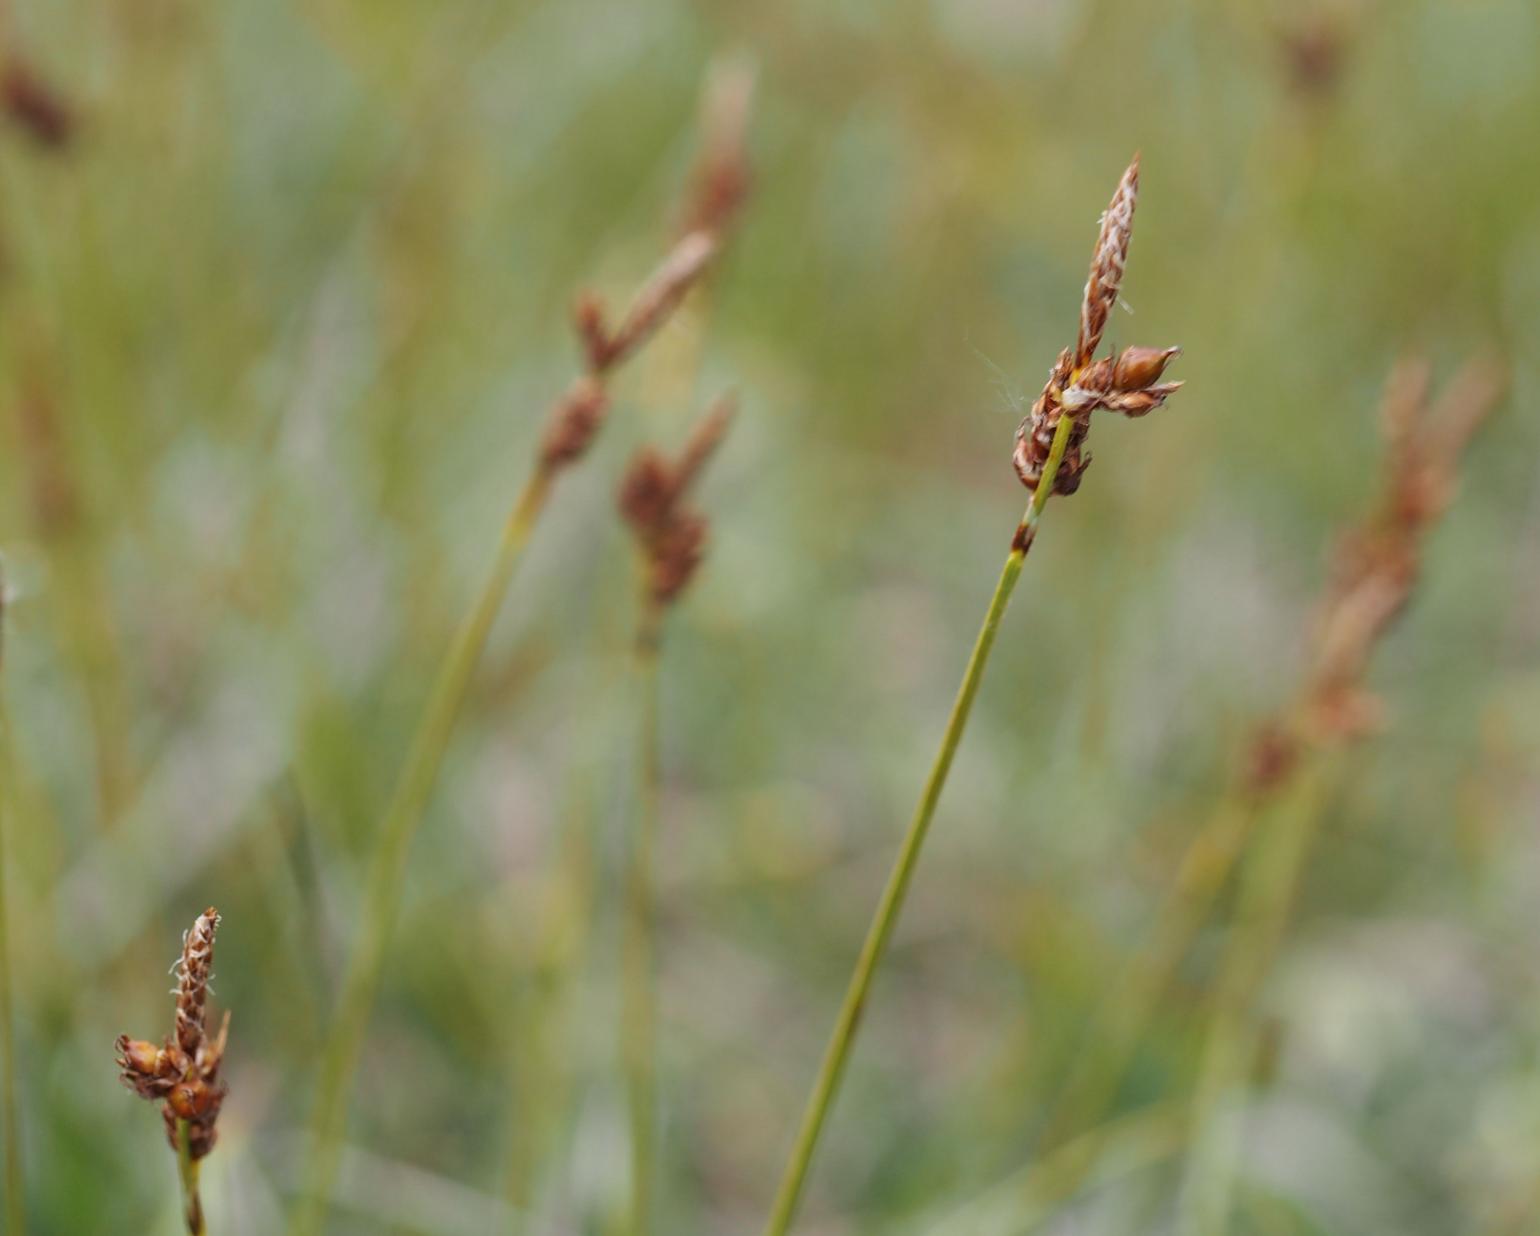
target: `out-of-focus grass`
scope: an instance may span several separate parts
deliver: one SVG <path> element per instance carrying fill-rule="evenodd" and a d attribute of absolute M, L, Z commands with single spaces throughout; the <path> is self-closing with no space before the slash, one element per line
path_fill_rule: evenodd
<path fill-rule="evenodd" d="M 1435 540 L 1415 609 L 1375 664 L 1393 724 L 1359 752 L 1328 810 L 1283 953 L 1261 996 L 1277 1050 L 1242 1153 L 1236 1232 L 1521 1233 L 1536 1215 L 1535 757 L 1540 748 L 1540 433 L 1534 415 L 1540 335 L 1540 18 L 1525 0 L 1149 5 L 1130 0 L 743 6 L 615 3 L 14 3 L 18 44 L 78 110 L 78 140 L 58 153 L 0 131 L 0 541 L 13 585 L 5 688 L 15 747 L 5 798 L 28 1215 L 34 1233 L 175 1231 L 174 1166 L 153 1117 L 114 1088 L 112 1037 L 165 1014 L 163 970 L 193 912 L 221 907 L 217 1003 L 235 1010 L 222 1141 L 204 1174 L 213 1231 L 278 1232 L 367 850 L 431 674 L 570 358 L 563 311 L 573 286 L 623 290 L 645 271 L 689 151 L 694 95 L 712 53 L 747 46 L 760 63 L 756 195 L 712 299 L 698 387 L 739 386 L 746 409 L 701 498 L 717 526 L 712 555 L 672 629 L 662 678 L 660 1231 L 752 1232 L 761 1220 L 822 1040 L 1023 498 L 1007 463 L 1015 398 L 1039 386 L 1083 281 L 1088 210 L 1137 147 L 1146 171 L 1128 284 L 1140 342 L 1182 342 L 1187 390 L 1137 437 L 1108 422 L 1084 490 L 1056 519 L 1001 640 L 813 1180 L 804 1231 L 890 1232 L 983 1199 L 1003 1231 L 1159 1231 L 1171 1216 L 1179 1158 L 1146 1154 L 1073 1203 L 1001 1202 L 1120 962 L 1139 942 L 1249 723 L 1288 693 L 1330 530 L 1364 508 L 1375 474 L 1374 395 L 1394 356 L 1419 346 L 1444 369 L 1484 341 L 1510 358 L 1511 398 L 1470 459 L 1464 492 Z M 616 1033 L 632 601 L 609 490 L 636 440 L 680 436 L 692 397 L 670 342 L 621 382 L 615 421 L 551 513 L 504 614 L 421 835 L 355 1102 L 341 1233 L 502 1231 L 512 1162 L 536 1232 L 607 1231 L 628 1193 Z M 1190 1096 L 1218 930 L 1201 939 L 1118 1096 L 1119 1113 Z M 19 410 L 36 383 L 52 398 L 81 522 L 67 545 L 44 534 Z M 1286 40 L 1320 20 L 1344 32 L 1334 72 L 1303 79 Z M 124 801 L 104 810 L 103 738 L 121 746 Z"/>

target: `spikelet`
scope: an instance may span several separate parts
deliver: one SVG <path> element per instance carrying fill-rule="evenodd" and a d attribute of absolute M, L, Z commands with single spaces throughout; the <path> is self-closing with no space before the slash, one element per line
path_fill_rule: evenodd
<path fill-rule="evenodd" d="M 702 109 L 700 154 L 681 211 L 683 230 L 632 299 L 617 323 L 612 325 L 606 304 L 596 293 L 586 292 L 577 297 L 571 320 L 582 353 L 584 370 L 550 409 L 541 445 L 540 466 L 547 478 L 583 456 L 602 427 L 609 405 L 606 384 L 610 376 L 668 322 L 690 291 L 700 283 L 725 244 L 727 234 L 749 189 L 749 173 L 746 135 L 753 90 L 753 74 L 744 67 L 728 65 L 709 80 Z"/>
<path fill-rule="evenodd" d="M 705 517 L 685 502 L 689 487 L 726 432 L 735 409 L 734 397 L 725 394 L 712 405 L 693 431 L 677 461 L 670 462 L 657 450 L 646 446 L 635 455 L 624 474 L 618 492 L 618 508 L 637 539 L 648 574 L 649 595 L 654 604 L 665 605 L 675 600 L 691 579 L 702 558 L 709 528 Z"/>
<path fill-rule="evenodd" d="M 1376 646 L 1410 602 L 1419 575 L 1424 541 L 1454 497 L 1461 455 L 1501 394 L 1502 378 L 1496 361 L 1485 357 L 1467 363 L 1430 407 L 1430 369 L 1422 360 L 1403 361 L 1391 372 L 1381 404 L 1380 425 L 1386 449 L 1381 495 L 1367 517 L 1339 539 L 1311 635 L 1305 688 L 1292 714 L 1269 723 L 1253 741 L 1248 782 L 1254 793 L 1271 789 L 1291 773 L 1303 748 L 1349 742 L 1378 728 L 1385 710 L 1365 683 L 1369 661 Z"/>
<path fill-rule="evenodd" d="M 178 1121 L 186 1121 L 192 1159 L 201 1159 L 213 1149 L 217 1138 L 216 1122 L 227 1090 L 219 1075 L 228 1035 L 229 1013 L 225 1014 L 219 1034 L 211 1038 L 207 1031 L 207 1003 L 215 934 L 221 918 L 211 906 L 198 918 L 184 939 L 183 951 L 174 968 L 178 978 L 174 1030 L 160 1045 L 122 1035 L 116 1040 L 116 1059 L 122 1081 L 140 1097 L 163 1104 L 162 1112 L 172 1149 L 178 1149 Z"/>
<path fill-rule="evenodd" d="M 1063 495 L 1075 493 L 1091 457 L 1084 451 L 1092 411 L 1102 408 L 1139 418 L 1157 409 L 1183 384 L 1159 381 L 1166 367 L 1181 349 L 1131 347 L 1115 359 L 1093 360 L 1119 293 L 1126 264 L 1139 185 L 1138 155 L 1125 172 L 1100 223 L 1099 233 L 1083 294 L 1079 326 L 1075 346 L 1061 352 L 1038 399 L 1017 430 L 1012 462 L 1025 487 L 1037 491 L 1059 421 L 1065 414 L 1075 418 L 1054 484 L 1054 492 Z"/>

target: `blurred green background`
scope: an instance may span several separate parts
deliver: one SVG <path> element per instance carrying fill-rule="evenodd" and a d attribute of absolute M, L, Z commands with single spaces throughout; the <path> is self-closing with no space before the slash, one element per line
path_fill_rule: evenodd
<path fill-rule="evenodd" d="M 1025 496 L 1008 464 L 1012 430 L 1073 327 L 1098 213 L 1136 148 L 1145 174 L 1116 344 L 1183 344 L 1181 395 L 1147 422 L 1103 421 L 1082 493 L 1052 507 L 998 647 L 815 1171 L 799 1231 L 812 1234 L 1168 1231 L 1182 1152 L 1158 1154 L 1040 1209 L 1009 1189 L 984 1216 L 959 1211 L 1030 1161 L 1044 1111 L 1148 927 L 1186 844 L 1223 792 L 1252 726 L 1292 695 L 1332 532 L 1366 510 L 1379 478 L 1376 395 L 1398 355 L 1426 351 L 1441 377 L 1484 346 L 1507 358 L 1510 395 L 1469 458 L 1462 495 L 1432 541 L 1416 605 L 1374 663 L 1391 724 L 1357 751 L 1328 808 L 1284 948 L 1262 994 L 1275 1061 L 1253 1100 L 1232 1229 L 1239 1234 L 1540 1232 L 1540 990 L 1536 978 L 1540 716 L 1540 12 L 1530 0 L 799 0 L 757 5 L 609 0 L 13 0 L 7 46 L 72 112 L 70 141 L 49 147 L 10 115 L 0 136 L 0 535 L 10 586 L 4 693 L 12 734 L 3 792 L 28 1231 L 55 1234 L 176 1232 L 174 1168 L 156 1115 L 115 1082 L 113 1036 L 164 1034 L 179 935 L 207 903 L 221 909 L 215 1006 L 234 1010 L 221 1143 L 204 1172 L 213 1232 L 277 1233 L 303 1161 L 313 1079 L 373 837 L 429 682 L 575 355 L 565 309 L 581 286 L 621 299 L 660 254 L 694 147 L 699 85 L 723 53 L 755 63 L 754 193 L 713 285 L 619 381 L 613 422 L 560 492 L 513 587 L 422 828 L 354 1102 L 334 1233 L 611 1233 L 626 1205 L 626 1134 L 616 1041 L 620 863 L 634 798 L 633 566 L 612 493 L 626 455 L 645 439 L 673 447 L 708 396 L 735 385 L 744 411 L 699 496 L 714 521 L 710 558 L 670 624 L 664 656 L 665 831 L 660 851 L 664 1233 L 754 1233 L 763 1218 L 836 1006 Z M 1116 1107 L 1130 1112 L 1191 1095 L 1222 913 L 1152 1022 Z"/>

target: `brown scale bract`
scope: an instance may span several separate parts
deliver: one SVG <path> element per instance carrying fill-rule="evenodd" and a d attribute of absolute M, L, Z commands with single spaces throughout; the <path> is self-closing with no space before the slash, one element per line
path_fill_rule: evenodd
<path fill-rule="evenodd" d="M 1066 414 L 1073 418 L 1063 458 L 1053 484 L 1053 492 L 1064 495 L 1075 493 L 1091 458 L 1084 448 L 1093 411 L 1104 408 L 1131 417 L 1141 417 L 1161 406 L 1183 383 L 1160 381 L 1166 366 L 1181 350 L 1177 348 L 1128 347 L 1117 358 L 1094 359 L 1119 293 L 1126 264 L 1139 185 L 1139 160 L 1137 156 L 1125 172 L 1102 219 L 1082 300 L 1080 320 L 1075 345 L 1061 352 L 1038 399 L 1017 430 L 1012 462 L 1025 487 L 1035 492 L 1041 480 L 1059 422 Z"/>
<path fill-rule="evenodd" d="M 1420 359 L 1401 363 L 1390 376 L 1381 406 L 1381 428 L 1386 448 L 1381 494 L 1367 517 L 1339 539 L 1311 635 L 1308 668 L 1303 694 L 1289 718 L 1269 723 L 1254 742 L 1250 780 L 1254 789 L 1269 789 L 1288 777 L 1304 748 L 1351 741 L 1377 729 L 1384 709 L 1365 683 L 1369 661 L 1376 646 L 1407 607 L 1419 577 L 1425 538 L 1447 509 L 1456 492 L 1459 466 L 1466 447 L 1499 398 L 1503 382 L 1497 362 L 1487 357 L 1467 364 L 1430 405 L 1430 367 Z"/>
<path fill-rule="evenodd" d="M 621 481 L 618 496 L 619 511 L 636 536 L 646 569 L 649 597 L 657 606 L 671 603 L 688 584 L 702 558 L 709 529 L 706 518 L 686 502 L 688 490 L 725 433 L 736 406 L 732 396 L 722 396 L 703 416 L 677 460 L 670 461 L 654 448 L 646 446 L 634 456 Z"/>
<path fill-rule="evenodd" d="M 179 1121 L 187 1122 L 190 1151 L 195 1160 L 211 1152 L 217 1139 L 216 1121 L 227 1089 L 219 1077 L 228 1034 L 229 1016 L 226 1012 L 217 1037 L 207 1034 L 207 1003 L 215 934 L 220 920 L 212 906 L 201 915 L 186 936 L 176 970 L 178 981 L 173 1032 L 158 1044 L 121 1035 L 116 1042 L 117 1062 L 123 1082 L 142 1098 L 161 1103 L 168 1138 L 174 1150 L 178 1148 Z"/>

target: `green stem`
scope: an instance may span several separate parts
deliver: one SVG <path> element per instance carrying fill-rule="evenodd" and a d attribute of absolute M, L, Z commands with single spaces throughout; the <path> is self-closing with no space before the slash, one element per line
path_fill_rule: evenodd
<path fill-rule="evenodd" d="M 647 597 L 638 634 L 636 652 L 640 713 L 638 731 L 639 753 L 638 817 L 631 841 L 627 889 L 627 920 L 624 950 L 623 1033 L 622 1054 L 627 1086 L 631 1143 L 631 1200 L 629 1229 L 633 1236 L 644 1236 L 652 1230 L 656 1151 L 657 1092 L 656 1071 L 656 958 L 653 862 L 659 819 L 660 790 L 658 669 L 662 611 Z"/>
<path fill-rule="evenodd" d="M 1081 1051 L 1072 1065 L 1039 1143 L 1050 1150 L 1095 1124 L 1117 1092 L 1161 998 L 1200 929 L 1250 835 L 1258 808 L 1253 802 L 1234 795 L 1226 797 L 1189 846 L 1173 884 L 1149 936 L 1149 941 L 1112 984 L 1096 1049 Z"/>
<path fill-rule="evenodd" d="M 929 827 L 965 727 L 1002 618 L 1020 574 L 1043 509 L 1053 489 L 1073 421 L 1064 415 L 1058 423 L 1044 470 L 1007 557 L 968 662 L 939 749 L 864 942 L 840 1010 L 773 1205 L 765 1236 L 784 1236 L 792 1222 L 813 1156 L 845 1069 L 874 974 L 881 961 L 903 905 Z"/>
<path fill-rule="evenodd" d="M 1220 1236 L 1227 1228 L 1241 1134 L 1240 1125 L 1248 1075 L 1257 1054 L 1257 1029 L 1252 1007 L 1281 943 L 1315 829 L 1321 816 L 1331 771 L 1319 760 L 1304 768 L 1286 794 L 1272 806 L 1261 824 L 1262 831 L 1241 869 L 1234 922 L 1214 994 L 1211 1021 L 1203 1053 L 1193 1109 L 1192 1135 L 1179 1203 L 1179 1231 L 1190 1236 Z"/>
<path fill-rule="evenodd" d="M 5 799 L 10 787 L 10 737 L 8 716 L 0 700 L 0 771 L 5 783 L 0 785 L 0 1087 L 0 1118 L 3 1122 L 6 1232 L 21 1236 L 25 1231 L 23 1199 L 24 1180 L 22 1167 L 15 1064 L 13 986 L 9 944 L 9 924 L 10 906 L 6 885 L 5 834 L 9 821 L 5 814 Z M 5 582 L 0 578 L 0 590 Z"/>
<path fill-rule="evenodd" d="M 472 607 L 465 616 L 443 660 L 373 849 L 361 925 L 345 974 L 331 1034 L 326 1041 L 311 1126 L 312 1140 L 306 1183 L 289 1229 L 294 1236 L 320 1236 L 340 1160 L 350 1086 L 364 1041 L 369 1016 L 401 894 L 410 845 L 424 811 L 469 684 L 517 564 L 549 495 L 553 477 L 544 467 L 535 473 L 516 501 L 504 525 L 492 566 Z"/>
<path fill-rule="evenodd" d="M 206 1229 L 199 1185 L 200 1161 L 194 1158 L 191 1153 L 190 1126 L 186 1120 L 178 1120 L 178 1167 L 184 1206 L 184 1216 L 190 1236 L 205 1236 Z"/>

